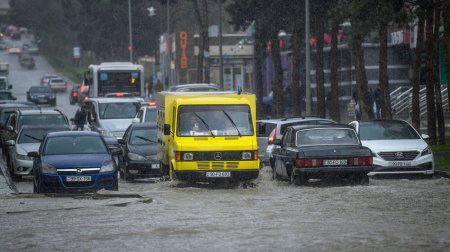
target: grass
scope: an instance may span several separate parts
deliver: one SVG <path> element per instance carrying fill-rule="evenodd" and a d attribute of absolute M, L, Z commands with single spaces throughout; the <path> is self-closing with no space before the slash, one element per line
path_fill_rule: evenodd
<path fill-rule="evenodd" d="M 446 171 L 450 172 L 450 155 L 446 157 L 439 156 L 441 157 L 435 157 L 435 168 L 439 170 Z M 433 153 L 442 152 L 450 152 L 450 137 L 446 137 L 446 144 L 444 145 L 432 145 L 431 147 L 433 151 Z"/>
<path fill-rule="evenodd" d="M 45 57 L 50 65 L 63 75 L 73 82 L 80 85 L 84 77 L 84 73 L 87 69 L 87 66 L 84 66 L 73 60 L 73 58 L 69 57 L 63 57 L 50 54 L 45 54 Z"/>

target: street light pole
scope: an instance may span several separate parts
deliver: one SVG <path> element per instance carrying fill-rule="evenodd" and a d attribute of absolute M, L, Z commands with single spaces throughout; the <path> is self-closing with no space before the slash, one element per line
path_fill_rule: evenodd
<path fill-rule="evenodd" d="M 219 24 L 218 28 L 219 32 L 219 55 L 220 73 L 220 89 L 223 90 L 224 90 L 223 76 L 223 47 L 222 26 L 222 0 L 218 0 L 219 4 Z"/>
<path fill-rule="evenodd" d="M 172 74 L 171 69 L 172 57 L 171 52 L 172 54 L 172 42 L 170 36 L 170 0 L 168 0 L 166 1 L 167 7 L 167 33 L 168 51 L 168 74 L 167 79 L 168 77 L 168 84 L 167 82 L 168 87 L 171 86 L 172 82 L 171 80 Z"/>
<path fill-rule="evenodd" d="M 132 30 L 131 13 L 131 0 L 128 0 L 128 14 L 129 32 L 129 42 L 128 51 L 129 49 L 130 62 L 133 62 L 133 49 L 132 34 Z"/>
<path fill-rule="evenodd" d="M 311 115 L 311 92 L 310 73 L 310 43 L 309 38 L 310 30 L 309 9 L 309 0 L 305 0 L 305 71 L 306 76 L 305 89 L 306 115 Z"/>

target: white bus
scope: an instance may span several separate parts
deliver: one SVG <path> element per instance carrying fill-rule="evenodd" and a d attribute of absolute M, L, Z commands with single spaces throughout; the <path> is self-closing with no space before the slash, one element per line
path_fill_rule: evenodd
<path fill-rule="evenodd" d="M 145 97 L 144 69 L 142 65 L 133 64 L 128 62 L 106 62 L 99 65 L 89 65 L 88 70 L 85 74 L 85 79 L 83 85 L 88 86 L 88 97 L 94 98 L 99 97 L 112 97 L 116 96 L 118 97 L 122 96 L 131 97 Z"/>

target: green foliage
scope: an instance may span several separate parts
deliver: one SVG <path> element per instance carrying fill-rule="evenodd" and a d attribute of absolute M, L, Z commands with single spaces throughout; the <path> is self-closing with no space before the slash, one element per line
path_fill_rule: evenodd
<path fill-rule="evenodd" d="M 434 161 L 435 161 L 435 169 L 439 170 L 444 171 L 450 172 L 450 157 L 436 157 Z"/>

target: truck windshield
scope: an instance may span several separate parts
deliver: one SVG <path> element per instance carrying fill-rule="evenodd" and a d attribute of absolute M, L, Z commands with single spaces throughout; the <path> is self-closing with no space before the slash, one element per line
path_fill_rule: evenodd
<path fill-rule="evenodd" d="M 251 112 L 249 106 L 245 105 L 184 105 L 179 107 L 178 111 L 177 136 L 250 136 L 254 134 Z"/>

